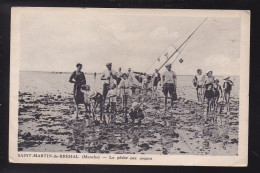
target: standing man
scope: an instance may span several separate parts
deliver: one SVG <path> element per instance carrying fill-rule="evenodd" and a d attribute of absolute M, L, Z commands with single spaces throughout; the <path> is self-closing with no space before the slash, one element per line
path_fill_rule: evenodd
<path fill-rule="evenodd" d="M 122 76 L 122 74 L 121 67 L 119 67 L 116 81 L 117 85 L 117 88 L 121 80 Z"/>
<path fill-rule="evenodd" d="M 152 87 L 153 91 L 153 95 L 154 97 L 157 96 L 157 88 L 158 84 L 161 80 L 160 74 L 156 68 L 155 71 L 155 72 L 152 77 L 153 89 Z"/>
<path fill-rule="evenodd" d="M 162 80 L 163 84 L 163 92 L 165 96 L 165 111 L 167 111 L 167 105 L 168 93 L 170 94 L 171 100 L 171 107 L 173 110 L 173 101 L 176 101 L 177 99 L 176 87 L 177 85 L 177 78 L 175 72 L 174 73 L 171 69 L 171 64 L 167 64 L 165 67 L 167 68 L 167 70 L 162 76 L 163 82 Z"/>
<path fill-rule="evenodd" d="M 103 92 L 104 102 L 105 104 L 106 97 L 109 89 L 112 88 L 113 84 L 115 84 L 115 80 L 117 79 L 117 75 L 116 71 L 112 70 L 112 63 L 107 63 L 106 65 L 107 69 L 103 72 L 101 76 L 101 80 L 104 80 L 103 88 Z"/>

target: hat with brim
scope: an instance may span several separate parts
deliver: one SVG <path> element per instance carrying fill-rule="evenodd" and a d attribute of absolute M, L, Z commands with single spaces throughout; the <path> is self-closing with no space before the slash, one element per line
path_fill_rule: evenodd
<path fill-rule="evenodd" d="M 95 97 L 97 93 L 97 92 L 92 91 L 89 93 L 89 97 L 90 99 Z"/>
<path fill-rule="evenodd" d="M 128 77 L 128 76 L 125 72 L 124 74 L 123 72 L 122 77 L 124 76 Z"/>
<path fill-rule="evenodd" d="M 140 104 L 136 102 L 135 101 L 132 105 L 131 109 L 135 109 L 139 107 L 140 105 Z"/>
<path fill-rule="evenodd" d="M 111 66 L 113 64 L 109 62 L 110 63 L 106 63 L 106 66 Z"/>
<path fill-rule="evenodd" d="M 170 67 L 172 65 L 169 63 L 164 66 L 166 67 Z"/>
<path fill-rule="evenodd" d="M 207 74 L 211 72 L 212 73 L 214 72 L 210 70 L 210 71 L 207 72 Z"/>
<path fill-rule="evenodd" d="M 225 76 L 223 80 L 229 80 L 230 78 L 230 76 Z"/>

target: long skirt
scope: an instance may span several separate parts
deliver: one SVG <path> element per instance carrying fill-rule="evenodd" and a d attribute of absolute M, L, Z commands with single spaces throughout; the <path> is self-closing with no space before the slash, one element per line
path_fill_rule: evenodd
<path fill-rule="evenodd" d="M 74 100 L 76 104 L 84 104 L 84 95 L 80 90 L 81 87 L 77 85 L 74 85 L 74 91 L 73 89 L 74 96 Z"/>

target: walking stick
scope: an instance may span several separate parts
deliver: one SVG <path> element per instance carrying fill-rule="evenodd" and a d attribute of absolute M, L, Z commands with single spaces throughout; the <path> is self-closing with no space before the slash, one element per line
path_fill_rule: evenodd
<path fill-rule="evenodd" d="M 126 110 L 127 109 L 126 105 L 127 103 L 126 99 L 125 86 L 125 82 L 124 84 L 124 88 L 123 86 L 124 91 L 123 100 L 123 105 L 124 105 L 123 109 L 125 116 L 125 123 L 128 123 L 128 120 Z"/>

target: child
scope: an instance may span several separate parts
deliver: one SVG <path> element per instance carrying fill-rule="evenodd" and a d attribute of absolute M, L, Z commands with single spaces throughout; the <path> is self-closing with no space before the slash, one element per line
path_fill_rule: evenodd
<path fill-rule="evenodd" d="M 214 91 L 212 89 L 212 85 L 208 85 L 207 90 L 205 92 L 204 99 L 206 100 L 207 106 L 207 114 L 211 111 L 211 107 L 213 102 L 214 96 Z"/>
<path fill-rule="evenodd" d="M 138 126 L 142 125 L 141 124 L 142 119 L 144 119 L 144 114 L 141 108 L 140 109 L 141 103 L 140 104 L 136 102 L 135 101 L 132 105 L 132 106 L 129 111 L 129 115 L 132 120 L 132 123 L 133 125 L 136 119 L 138 120 Z"/>
<path fill-rule="evenodd" d="M 89 113 L 91 112 L 91 105 L 90 105 L 91 103 L 89 98 L 88 95 L 90 91 L 90 86 L 88 85 L 82 85 L 80 91 L 83 93 L 84 97 L 84 104 L 86 109 L 86 113 Z M 89 119 L 89 115 L 87 114 L 86 114 L 86 118 Z"/>
<path fill-rule="evenodd" d="M 131 84 L 128 80 L 128 77 L 126 73 L 125 73 L 123 74 L 122 75 L 122 80 L 121 80 L 119 85 L 118 87 L 120 90 L 121 95 L 122 99 L 122 105 L 124 113 L 126 114 L 127 106 L 127 100 L 129 97 L 131 103 L 131 98 L 132 92 L 130 88 Z"/>
<path fill-rule="evenodd" d="M 231 81 L 229 76 L 223 78 L 224 82 L 223 86 L 224 98 L 227 108 L 227 113 L 229 116 L 230 112 L 229 112 L 230 110 L 230 102 L 229 104 L 230 99 L 230 95 L 232 88 L 233 85 L 234 87 L 234 83 Z"/>
<path fill-rule="evenodd" d="M 98 92 L 90 91 L 88 94 L 88 96 L 90 100 L 92 103 L 92 108 L 93 120 L 95 120 L 95 114 L 97 106 L 99 105 L 100 109 L 100 119 L 102 122 L 103 118 L 103 99 L 104 101 L 102 94 L 101 94 Z"/>
<path fill-rule="evenodd" d="M 112 116 L 114 117 L 111 117 L 111 120 L 115 119 L 114 118 L 115 113 L 116 115 L 116 109 L 117 95 L 117 91 L 116 86 L 114 83 L 111 88 L 108 92 L 107 97 L 108 98 L 110 103 L 109 102 L 109 106 L 108 109 L 111 105 L 111 113 L 113 114 Z"/>
<path fill-rule="evenodd" d="M 215 79 L 213 85 L 214 97 L 213 101 L 214 99 L 213 104 L 214 111 L 215 110 L 217 110 L 218 102 L 220 96 L 222 99 L 223 94 L 222 93 L 222 89 L 220 85 L 219 84 L 219 80 L 217 79 Z"/>

